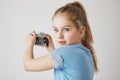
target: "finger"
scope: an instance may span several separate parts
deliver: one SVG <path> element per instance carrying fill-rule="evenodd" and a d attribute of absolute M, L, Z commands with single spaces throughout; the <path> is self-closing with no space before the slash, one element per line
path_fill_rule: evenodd
<path fill-rule="evenodd" d="M 48 34 L 46 34 L 46 37 L 51 40 L 52 39 L 50 35 Z"/>
<path fill-rule="evenodd" d="M 33 36 L 36 36 L 36 32 L 34 30 L 33 32 Z"/>
<path fill-rule="evenodd" d="M 34 31 L 29 34 L 32 36 L 36 36 L 36 32 Z"/>

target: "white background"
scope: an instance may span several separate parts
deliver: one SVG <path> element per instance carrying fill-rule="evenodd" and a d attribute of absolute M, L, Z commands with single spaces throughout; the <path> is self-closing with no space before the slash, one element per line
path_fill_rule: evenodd
<path fill-rule="evenodd" d="M 42 72 L 28 72 L 24 71 L 23 64 L 23 58 L 25 46 L 25 37 L 26 35 L 34 30 L 38 32 L 43 32 L 48 33 L 53 36 L 52 29 L 52 22 L 51 18 L 55 10 L 60 7 L 69 2 L 74 1 L 72 0 L 42 0 L 44 1 L 38 0 L 0 0 L 0 80 L 53 80 L 53 70 L 46 71 Z M 84 6 L 86 10 L 89 22 L 90 23 L 94 39 L 94 47 L 95 47 L 98 58 L 99 66 L 100 70 L 101 71 L 96 74 L 95 75 L 94 80 L 119 80 L 120 78 L 120 69 L 119 71 L 120 65 L 119 59 L 120 57 L 120 41 L 120 35 L 119 37 L 120 31 L 120 1 L 118 0 L 79 0 Z M 43 48 L 39 47 L 35 47 L 35 57 L 38 57 L 46 54 L 48 52 Z"/>

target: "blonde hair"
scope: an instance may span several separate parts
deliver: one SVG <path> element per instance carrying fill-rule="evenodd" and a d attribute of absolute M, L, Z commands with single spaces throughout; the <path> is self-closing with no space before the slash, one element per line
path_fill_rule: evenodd
<path fill-rule="evenodd" d="M 52 18 L 53 20 L 55 16 L 60 13 L 64 13 L 68 15 L 71 21 L 73 21 L 77 28 L 81 27 L 79 26 L 84 26 L 86 29 L 85 34 L 82 40 L 82 44 L 86 47 L 89 48 L 90 51 L 94 61 L 94 68 L 96 73 L 98 70 L 99 70 L 97 64 L 97 59 L 96 55 L 94 51 L 94 49 L 92 45 L 93 41 L 93 39 L 90 27 L 88 22 L 86 13 L 84 8 L 80 2 L 74 1 L 76 2 L 69 3 L 64 6 L 61 7 L 57 9 Z"/>

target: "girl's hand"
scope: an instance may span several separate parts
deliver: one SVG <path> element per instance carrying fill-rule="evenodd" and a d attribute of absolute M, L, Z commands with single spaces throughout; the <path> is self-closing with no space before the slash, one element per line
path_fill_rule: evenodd
<path fill-rule="evenodd" d="M 36 32 L 34 30 L 31 34 L 27 35 L 26 40 L 26 45 L 29 46 L 34 46 L 36 39 Z"/>
<path fill-rule="evenodd" d="M 54 51 L 52 50 L 55 50 L 54 44 L 52 39 L 50 35 L 48 34 L 46 34 L 46 38 L 47 37 L 49 43 L 47 47 L 46 45 L 46 49 L 48 50 L 48 52 Z"/>

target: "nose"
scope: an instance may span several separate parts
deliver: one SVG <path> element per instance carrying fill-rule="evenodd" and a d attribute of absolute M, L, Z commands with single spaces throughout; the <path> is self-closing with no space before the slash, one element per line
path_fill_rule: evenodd
<path fill-rule="evenodd" d="M 63 39 L 64 37 L 62 33 L 60 31 L 57 36 L 58 39 Z"/>

